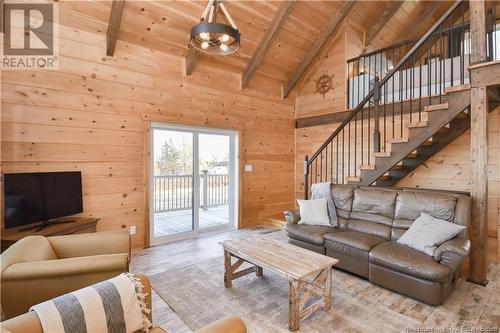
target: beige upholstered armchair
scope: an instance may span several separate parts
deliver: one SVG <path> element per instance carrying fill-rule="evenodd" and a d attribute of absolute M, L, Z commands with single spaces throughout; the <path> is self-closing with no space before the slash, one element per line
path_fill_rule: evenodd
<path fill-rule="evenodd" d="M 42 327 L 37 315 L 33 312 L 29 312 L 3 322 L 0 324 L 2 332 L 17 333 L 23 333 L 27 332 L 34 333 L 43 333 Z M 196 333 L 246 333 L 246 326 L 240 318 L 236 317 L 228 317 L 219 320 L 201 329 Z M 151 294 L 151 288 L 149 280 L 145 275 L 135 274 L 135 277 L 140 279 L 144 287 L 145 292 L 147 293 L 145 301 L 148 309 L 152 310 Z M 159 327 L 155 327 L 149 332 L 154 333 L 167 333 Z M 149 319 L 152 320 L 152 311 L 148 315 Z"/>
<path fill-rule="evenodd" d="M 1 302 L 3 313 L 7 319 L 27 312 L 31 306 L 44 301 L 107 279 L 128 271 L 130 255 L 130 236 L 127 230 L 51 237 L 31 236 L 22 239 L 13 245 L 1 254 L 0 270 L 1 276 Z"/>

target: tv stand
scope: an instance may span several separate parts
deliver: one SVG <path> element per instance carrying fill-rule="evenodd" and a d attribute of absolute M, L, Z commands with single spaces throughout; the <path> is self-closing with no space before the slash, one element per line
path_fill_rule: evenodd
<path fill-rule="evenodd" d="M 65 219 L 63 220 L 52 220 L 44 221 L 35 225 L 33 225 L 26 227 L 24 227 L 17 229 L 19 233 L 20 232 L 28 230 L 37 229 L 33 232 L 37 233 L 51 225 L 61 224 L 75 222 L 77 221 L 74 219 Z"/>
<path fill-rule="evenodd" d="M 96 232 L 97 223 L 99 218 L 74 217 L 74 218 L 63 219 L 54 221 L 50 221 L 47 225 L 43 223 L 31 226 L 27 229 L 21 230 L 23 228 L 2 229 L 1 238 L 1 250 L 2 252 L 16 242 L 24 237 L 37 235 L 46 236 L 46 237 L 73 234 Z M 37 230 L 32 230 L 37 228 Z"/>

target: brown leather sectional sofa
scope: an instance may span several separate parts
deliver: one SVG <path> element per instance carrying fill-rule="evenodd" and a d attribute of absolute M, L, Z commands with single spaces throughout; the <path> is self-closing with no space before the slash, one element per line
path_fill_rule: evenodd
<path fill-rule="evenodd" d="M 440 245 L 433 257 L 396 242 L 423 211 L 435 217 L 465 226 L 469 224 L 470 198 L 466 195 L 446 192 L 412 189 L 362 187 L 347 185 L 332 185 L 332 195 L 336 207 L 340 228 L 299 224 L 300 216 L 299 211 L 286 211 L 285 216 L 287 221 L 286 228 L 290 243 L 336 258 L 340 260 L 336 267 L 366 278 L 378 285 L 433 305 L 441 305 L 453 289 L 460 274 L 460 266 L 470 250 L 470 241 L 466 238 L 466 231 L 455 238 Z"/>

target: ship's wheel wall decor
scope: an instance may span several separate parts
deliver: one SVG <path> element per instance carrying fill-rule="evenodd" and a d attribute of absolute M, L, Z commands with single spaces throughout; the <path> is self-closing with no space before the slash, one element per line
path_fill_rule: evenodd
<path fill-rule="evenodd" d="M 326 93 L 328 93 L 332 88 L 333 90 L 333 83 L 332 78 L 333 80 L 334 75 L 330 76 L 326 74 L 322 74 L 317 80 L 315 80 L 316 85 L 316 89 L 315 93 L 319 93 L 323 95 L 323 99 L 325 97 Z"/>

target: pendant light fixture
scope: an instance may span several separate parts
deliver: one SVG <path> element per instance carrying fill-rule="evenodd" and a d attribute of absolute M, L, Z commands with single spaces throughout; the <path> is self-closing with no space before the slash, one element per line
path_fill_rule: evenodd
<path fill-rule="evenodd" d="M 235 23 L 223 3 L 223 0 L 209 0 L 201 18 L 200 23 L 192 27 L 190 35 L 190 41 L 189 46 L 206 54 L 223 56 L 232 54 L 238 50 L 240 46 L 240 33 Z M 219 9 L 224 16 L 229 24 L 217 22 Z"/>

